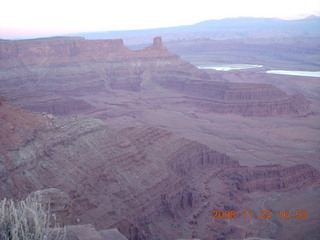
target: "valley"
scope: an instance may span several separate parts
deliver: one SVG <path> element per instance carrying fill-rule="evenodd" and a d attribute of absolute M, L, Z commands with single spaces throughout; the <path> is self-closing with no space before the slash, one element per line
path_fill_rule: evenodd
<path fill-rule="evenodd" d="M 320 119 L 319 78 L 269 74 L 261 71 L 273 66 L 261 61 L 263 68 L 227 71 L 201 70 L 194 66 L 198 64 L 211 64 L 213 57 L 218 64 L 222 55 L 207 52 L 205 58 L 198 49 L 191 53 L 180 49 L 181 57 L 172 53 L 173 45 L 164 44 L 159 36 L 153 39 L 153 43 L 144 49 L 132 50 L 125 46 L 122 40 L 86 40 L 82 38 L 58 38 L 15 41 L 0 40 L 0 92 L 3 97 L 0 106 L 1 126 L 1 181 L 0 197 L 23 198 L 33 191 L 49 188 L 57 188 L 67 193 L 71 199 L 67 224 L 76 224 L 76 219 L 81 219 L 81 224 L 93 224 L 96 229 L 116 228 L 130 240 L 152 239 L 246 239 L 252 237 L 267 239 L 315 239 L 320 235 L 317 203 L 320 191 L 320 157 L 319 125 Z M 301 210 L 309 211 L 310 216 L 307 220 L 253 219 L 221 219 L 213 221 L 212 211 L 250 211 L 257 212 L 268 210 L 275 212 L 289 210 Z M 311 55 L 305 58 L 313 61 L 318 55 Z M 287 68 L 293 67 L 295 61 L 288 61 Z M 309 71 L 316 68 L 307 63 Z M 281 59 L 281 66 L 286 65 L 285 61 Z"/>

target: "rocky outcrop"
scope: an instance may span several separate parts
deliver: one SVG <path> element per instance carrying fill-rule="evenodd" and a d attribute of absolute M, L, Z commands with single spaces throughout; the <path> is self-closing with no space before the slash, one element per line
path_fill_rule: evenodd
<path fill-rule="evenodd" d="M 91 41 L 87 41 L 83 38 L 72 38 L 58 37 L 56 38 L 40 39 L 16 41 L 11 41 L 1 42 L 0 53 L 1 59 L 0 57 L 1 68 L 6 68 L 34 66 L 38 66 L 42 61 L 42 66 L 59 65 L 82 62 L 92 60 L 93 55 L 99 58 L 113 57 L 112 56 L 115 52 L 117 57 L 122 51 L 124 53 L 129 51 L 123 44 L 122 39 Z"/>
<path fill-rule="evenodd" d="M 40 102 L 36 102 L 29 105 L 27 105 L 23 104 L 23 108 L 34 112 L 45 112 L 56 115 L 65 116 L 76 114 L 82 114 L 86 112 L 90 111 L 94 109 L 94 107 L 88 103 L 82 100 L 79 100 L 71 98 L 61 98 L 59 99 L 50 101 Z"/>
<path fill-rule="evenodd" d="M 246 236 L 246 231 L 236 226 L 221 221 L 211 222 L 208 214 L 214 209 L 236 209 L 238 204 L 247 200 L 244 193 L 256 191 L 282 191 L 309 186 L 319 182 L 319 173 L 309 165 L 279 166 L 271 166 L 251 168 L 240 166 L 237 161 L 202 144 L 179 137 L 165 130 L 152 127 L 135 127 L 120 129 L 110 129 L 102 121 L 83 117 L 56 118 L 46 114 L 39 115 L 15 108 L 1 100 L 0 113 L 1 120 L 0 131 L 1 136 L 0 157 L 0 198 L 19 198 L 27 196 L 30 192 L 41 190 L 44 200 L 61 199 L 61 203 L 55 206 L 57 210 L 70 216 L 70 224 L 92 224 L 98 229 L 116 228 L 130 240 L 151 239 L 201 238 L 209 240 L 208 231 L 212 236 L 233 238 Z M 71 201 L 62 193 L 56 190 L 42 190 L 50 188 L 61 189 L 69 195 Z"/>
<path fill-rule="evenodd" d="M 0 120 L 1 118 L 0 133 L 1 136 L 0 141 L 0 149 L 8 147 L 10 148 L 15 146 L 16 147 L 23 144 L 27 141 L 32 141 L 33 135 L 36 131 L 36 129 L 40 128 L 45 127 L 49 124 L 48 117 L 37 114 L 31 113 L 27 111 L 14 107 L 7 102 L 2 96 L 0 99 Z"/>
<path fill-rule="evenodd" d="M 54 94 L 62 98 L 59 103 L 34 99 L 34 105 L 25 106 L 19 105 L 31 110 L 42 108 L 42 111 L 64 115 L 82 111 L 86 112 L 91 109 L 87 100 L 98 94 L 115 93 L 122 90 L 139 93 L 139 96 L 143 98 L 146 94 L 157 95 L 159 88 L 171 95 L 178 92 L 187 98 L 189 102 L 201 107 L 205 111 L 240 114 L 250 116 L 304 115 L 308 113 L 309 102 L 302 96 L 289 96 L 284 92 L 270 85 L 264 84 L 234 84 L 219 82 L 219 79 L 211 79 L 207 73 L 169 52 L 163 43 L 161 37 L 156 37 L 152 45 L 141 50 L 131 50 L 125 47 L 121 39 L 107 40 L 86 40 L 82 38 L 56 38 L 16 41 L 1 41 L 0 46 L 0 68 L 1 72 L 0 81 L 0 90 L 9 98 L 29 92 L 41 92 L 47 94 Z M 96 107 L 100 108 L 101 104 L 97 103 Z M 191 96 L 198 99 L 189 98 Z M 23 97 L 18 101 L 23 101 Z"/>
<path fill-rule="evenodd" d="M 77 114 L 84 114 L 91 111 L 95 109 L 92 105 L 81 99 L 69 97 L 60 96 L 57 94 L 46 92 L 26 92 L 22 93 L 18 93 L 12 94 L 8 97 L 8 101 L 12 103 L 16 106 L 30 111 L 40 113 L 44 112 L 58 116 L 65 116 Z"/>
<path fill-rule="evenodd" d="M 229 113 L 240 114 L 244 116 L 253 116 L 262 117 L 277 116 L 281 115 L 283 116 L 287 115 L 296 116 L 306 116 L 309 114 L 313 114 L 309 110 L 310 101 L 303 96 L 298 94 L 291 96 L 285 96 L 282 100 L 268 101 L 224 101 L 212 99 L 186 98 L 186 102 L 190 104 L 195 104 L 199 107 L 199 111 L 206 112 Z"/>
<path fill-rule="evenodd" d="M 234 172 L 229 176 L 233 181 L 237 189 L 241 191 L 253 192 L 256 191 L 277 191 L 283 189 L 298 188 L 303 186 L 306 184 L 310 184 L 314 183 L 319 180 L 319 172 L 310 166 L 306 164 L 301 164 L 299 165 L 295 165 L 290 167 L 286 167 L 278 165 L 268 166 L 261 166 L 249 169 L 245 168 L 238 169 L 238 171 Z"/>
<path fill-rule="evenodd" d="M 269 84 L 248 84 L 226 83 L 222 83 L 210 81 L 163 81 L 158 84 L 164 87 L 185 93 L 186 97 L 183 99 L 189 104 L 196 105 L 202 111 L 207 112 L 230 113 L 240 114 L 246 116 L 257 116 L 261 117 L 285 115 L 300 116 L 311 112 L 309 110 L 310 101 L 300 94 L 288 95 L 283 91 Z"/>
<path fill-rule="evenodd" d="M 287 96 L 285 92 L 275 87 L 270 84 L 244 84 L 246 83 L 240 84 L 235 83 L 234 84 L 230 84 L 226 85 L 228 86 L 225 92 L 224 91 L 223 99 L 229 101 L 243 102 L 250 101 L 268 101 L 273 100 L 273 101 L 285 99 Z"/>

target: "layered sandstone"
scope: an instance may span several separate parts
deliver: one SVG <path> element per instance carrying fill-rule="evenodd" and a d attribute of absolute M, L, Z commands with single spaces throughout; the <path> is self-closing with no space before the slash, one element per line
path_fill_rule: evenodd
<path fill-rule="evenodd" d="M 34 92 L 12 93 L 8 96 L 8 101 L 14 103 L 14 105 L 27 110 L 34 112 L 42 113 L 44 112 L 58 116 L 65 116 L 79 114 L 83 114 L 87 112 L 91 111 L 95 109 L 92 105 L 81 99 L 65 96 L 60 96 L 62 95 L 46 92 L 42 92 Z"/>
<path fill-rule="evenodd" d="M 82 93 L 97 92 L 103 91 L 109 88 L 124 89 L 135 91 L 140 90 L 141 76 L 146 69 L 146 65 L 168 65 L 179 57 L 168 52 L 162 43 L 161 38 L 156 38 L 153 45 L 141 51 L 133 51 L 125 47 L 121 39 L 111 40 L 100 40 L 88 41 L 82 38 L 54 38 L 47 39 L 16 41 L 5 42 L 0 44 L 0 67 L 5 75 L 0 78 L 3 83 L 3 90 L 10 91 L 20 90 L 29 91 L 42 91 L 61 92 L 78 95 Z"/>
<path fill-rule="evenodd" d="M 184 81 L 186 80 L 174 81 L 161 81 L 160 85 L 166 88 L 172 89 L 181 92 L 185 94 L 184 101 L 190 104 L 197 106 L 201 111 L 206 112 L 231 113 L 240 114 L 244 116 L 257 116 L 261 117 L 285 115 L 302 116 L 311 113 L 309 109 L 310 101 L 300 94 L 288 95 L 283 91 L 270 84 L 248 84 L 226 83 L 207 81 Z"/>
<path fill-rule="evenodd" d="M 301 187 L 306 184 L 312 184 L 317 179 L 319 179 L 319 172 L 313 168 L 306 164 L 299 164 L 293 166 L 287 167 L 279 165 L 263 166 L 256 167 L 251 169 L 245 168 L 240 168 L 236 173 L 232 172 L 229 176 L 234 181 L 236 188 L 242 191 L 252 192 L 255 191 L 272 191 L 284 189 L 297 188 Z"/>
<path fill-rule="evenodd" d="M 82 38 L 57 38 L 15 41 L 0 41 L 0 68 L 1 72 L 0 81 L 0 91 L 10 99 L 14 96 L 21 95 L 21 99 L 15 99 L 14 103 L 29 110 L 36 110 L 40 109 L 46 112 L 68 115 L 77 112 L 87 112 L 91 108 L 87 100 L 100 93 L 110 94 L 119 91 L 135 92 L 142 97 L 146 95 L 157 95 L 158 91 L 165 91 L 172 94 L 178 92 L 188 99 L 187 101 L 199 106 L 204 111 L 241 114 L 248 116 L 306 115 L 309 111 L 309 102 L 302 96 L 290 95 L 270 85 L 264 84 L 236 84 L 224 83 L 218 79 L 211 79 L 206 72 L 199 69 L 168 51 L 164 45 L 161 38 L 157 36 L 151 46 L 141 50 L 131 50 L 126 47 L 121 39 L 109 40 L 86 40 Z M 25 106 L 19 103 L 25 100 L 24 93 L 31 94 L 37 92 L 48 95 L 55 94 L 61 98 L 60 103 L 35 98 L 32 104 Z"/>
<path fill-rule="evenodd" d="M 0 131 L 2 142 L 0 149 L 0 169 L 1 183 L 0 194 L 1 198 L 21 198 L 33 191 L 51 188 L 61 189 L 70 196 L 70 201 L 61 192 L 54 190 L 42 192 L 45 199 L 60 198 L 62 203 L 56 205 L 56 209 L 70 218 L 70 223 L 92 224 L 98 229 L 116 228 L 129 239 L 135 240 L 144 239 L 153 239 L 198 238 L 202 239 L 246 237 L 249 232 L 238 226 L 221 221 L 212 222 L 210 214 L 213 209 L 235 209 L 248 198 L 244 193 L 259 191 L 286 191 L 292 189 L 306 187 L 319 182 L 319 173 L 309 165 L 279 166 L 270 166 L 251 168 L 240 166 L 237 161 L 200 143 L 179 137 L 165 130 L 152 127 L 135 127 L 120 129 L 110 129 L 102 121 L 83 117 L 58 118 L 47 115 L 39 115 L 15 108 L 1 99 L 0 113 L 1 119 Z"/>
<path fill-rule="evenodd" d="M 31 140 L 36 129 L 47 126 L 48 124 L 48 118 L 37 114 L 31 113 L 27 111 L 17 108 L 9 104 L 4 97 L 0 97 L 0 117 L 1 121 L 0 136 L 1 134 L 0 143 L 1 147 L 9 147 L 18 146 L 26 141 Z"/>

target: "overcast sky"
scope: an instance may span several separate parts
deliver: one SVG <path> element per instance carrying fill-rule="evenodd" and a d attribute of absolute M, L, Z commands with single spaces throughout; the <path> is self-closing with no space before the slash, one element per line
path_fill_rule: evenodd
<path fill-rule="evenodd" d="M 138 29 L 174 26 L 193 24 L 204 20 L 243 16 L 248 17 L 275 17 L 285 19 L 291 19 L 302 18 L 311 15 L 320 15 L 320 0 L 210 0 L 98 0 L 0 0 L 0 38 L 12 38 L 37 37 L 75 32 Z"/>

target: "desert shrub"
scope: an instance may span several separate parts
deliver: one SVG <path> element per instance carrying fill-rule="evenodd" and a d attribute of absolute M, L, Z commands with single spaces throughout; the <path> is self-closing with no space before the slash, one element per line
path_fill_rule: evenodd
<path fill-rule="evenodd" d="M 65 238 L 65 231 L 61 232 L 58 225 L 55 220 L 55 215 L 50 215 L 50 206 L 43 206 L 37 198 L 27 198 L 26 200 L 18 201 L 9 200 L 5 199 L 0 202 L 0 240 L 51 240 L 55 239 L 57 240 L 61 240 Z"/>

